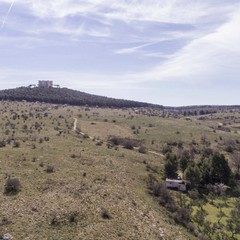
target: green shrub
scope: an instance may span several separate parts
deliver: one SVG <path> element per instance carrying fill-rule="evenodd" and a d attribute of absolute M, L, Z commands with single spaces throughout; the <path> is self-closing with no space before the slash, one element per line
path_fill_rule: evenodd
<path fill-rule="evenodd" d="M 77 221 L 78 212 L 71 212 L 69 216 L 69 222 L 72 223 Z"/>
<path fill-rule="evenodd" d="M 0 148 L 5 147 L 6 146 L 6 142 L 4 140 L 0 140 Z"/>
<path fill-rule="evenodd" d="M 146 147 L 142 146 L 138 149 L 139 153 L 143 153 L 143 154 L 147 153 L 147 151 Z"/>
<path fill-rule="evenodd" d="M 134 148 L 133 143 L 131 141 L 127 141 L 123 143 L 124 148 L 131 150 Z"/>
<path fill-rule="evenodd" d="M 54 171 L 54 166 L 50 165 L 49 164 L 45 170 L 47 173 L 53 173 Z"/>
<path fill-rule="evenodd" d="M 19 148 L 20 146 L 20 142 L 16 141 L 14 141 L 13 144 L 13 148 Z"/>
<path fill-rule="evenodd" d="M 16 194 L 20 191 L 21 185 L 19 179 L 15 178 L 8 178 L 5 184 L 4 189 L 4 193 L 8 195 L 12 195 Z"/>
<path fill-rule="evenodd" d="M 101 214 L 102 218 L 105 219 L 111 219 L 112 218 L 109 212 L 105 209 L 104 209 Z"/>

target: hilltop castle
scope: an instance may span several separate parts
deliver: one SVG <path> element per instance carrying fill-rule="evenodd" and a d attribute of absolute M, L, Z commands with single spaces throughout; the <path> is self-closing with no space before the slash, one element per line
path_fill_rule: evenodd
<path fill-rule="evenodd" d="M 38 85 L 34 84 L 29 85 L 28 87 L 30 88 L 34 88 L 38 87 L 41 88 L 55 88 L 53 87 L 57 88 L 60 88 L 60 85 L 56 84 L 53 84 L 53 81 L 47 80 L 38 80 Z"/>
<path fill-rule="evenodd" d="M 42 87 L 47 88 L 53 87 L 53 81 L 45 80 L 39 80 L 38 83 L 38 87 Z"/>

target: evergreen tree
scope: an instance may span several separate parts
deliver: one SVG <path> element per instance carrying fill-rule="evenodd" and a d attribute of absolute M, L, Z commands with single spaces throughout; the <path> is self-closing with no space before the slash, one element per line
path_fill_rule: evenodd
<path fill-rule="evenodd" d="M 196 165 L 191 166 L 193 165 L 188 166 L 186 170 L 185 171 L 185 178 L 191 182 L 192 186 L 198 185 L 200 183 L 201 177 L 201 173 L 199 167 L 195 164 Z"/>
<path fill-rule="evenodd" d="M 179 164 L 181 170 L 183 173 L 186 169 L 189 163 L 189 160 L 186 156 L 182 156 L 180 159 Z"/>
<path fill-rule="evenodd" d="M 175 154 L 169 153 L 166 156 L 166 158 L 164 168 L 164 172 L 166 177 L 169 178 L 173 178 L 171 179 L 177 178 L 178 174 L 177 175 L 178 165 L 177 159 Z"/>
<path fill-rule="evenodd" d="M 231 170 L 228 164 L 228 162 L 223 154 L 215 153 L 214 153 L 211 160 L 211 179 L 212 183 L 223 183 L 228 184 L 231 174 Z"/>

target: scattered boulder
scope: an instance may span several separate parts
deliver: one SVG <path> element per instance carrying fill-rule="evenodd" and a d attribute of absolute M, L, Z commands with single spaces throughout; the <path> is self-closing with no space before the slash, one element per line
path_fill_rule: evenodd
<path fill-rule="evenodd" d="M 14 238 L 13 237 L 11 234 L 7 233 L 3 235 L 0 237 L 0 239 L 6 240 L 10 240 Z"/>

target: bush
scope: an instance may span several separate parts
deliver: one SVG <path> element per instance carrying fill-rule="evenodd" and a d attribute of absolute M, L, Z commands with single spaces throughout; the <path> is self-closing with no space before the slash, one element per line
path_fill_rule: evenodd
<path fill-rule="evenodd" d="M 0 148 L 7 146 L 6 145 L 5 141 L 4 140 L 0 140 Z"/>
<path fill-rule="evenodd" d="M 161 184 L 160 187 L 159 192 L 160 190 L 159 198 L 160 196 L 159 201 L 159 203 L 167 208 L 170 212 L 174 212 L 176 209 L 176 205 L 175 201 L 170 192 L 166 187 L 165 184 Z"/>
<path fill-rule="evenodd" d="M 57 212 L 53 211 L 50 213 L 50 220 L 49 224 L 53 226 L 55 226 L 59 225 L 59 218 Z"/>
<path fill-rule="evenodd" d="M 89 137 L 89 135 L 85 133 L 83 136 L 84 139 L 88 139 Z"/>
<path fill-rule="evenodd" d="M 14 141 L 13 144 L 13 148 L 19 148 L 20 146 L 20 142 L 16 141 Z"/>
<path fill-rule="evenodd" d="M 105 209 L 104 209 L 101 214 L 102 218 L 105 219 L 111 219 L 112 218 L 109 212 Z"/>
<path fill-rule="evenodd" d="M 159 183 L 155 177 L 151 174 L 149 176 L 148 183 L 148 187 L 151 192 L 154 196 L 159 197 L 159 204 L 167 208 L 170 212 L 174 212 L 177 209 L 175 200 L 174 199 L 171 195 L 170 191 L 167 189 L 164 183 Z"/>
<path fill-rule="evenodd" d="M 77 221 L 78 212 L 71 212 L 69 216 L 69 222 L 72 223 Z"/>
<path fill-rule="evenodd" d="M 159 197 L 161 193 L 161 185 L 158 183 L 156 182 L 151 185 L 152 194 L 157 197 Z"/>
<path fill-rule="evenodd" d="M 39 164 L 40 167 L 44 167 L 44 163 L 42 162 L 40 163 Z"/>
<path fill-rule="evenodd" d="M 134 148 L 133 143 L 130 141 L 125 141 L 127 142 L 123 143 L 124 148 L 131 150 Z"/>
<path fill-rule="evenodd" d="M 101 141 L 97 141 L 96 146 L 102 146 L 103 142 Z"/>
<path fill-rule="evenodd" d="M 228 145 L 227 147 L 226 145 L 225 151 L 229 153 L 233 153 L 234 151 L 234 147 L 230 145 Z"/>
<path fill-rule="evenodd" d="M 172 216 L 176 223 L 180 224 L 187 227 L 189 222 L 191 221 L 191 213 L 190 209 L 189 209 L 185 207 L 177 209 L 177 211 L 172 214 Z"/>
<path fill-rule="evenodd" d="M 54 166 L 50 165 L 49 164 L 45 170 L 47 173 L 51 173 L 54 172 Z"/>
<path fill-rule="evenodd" d="M 44 139 L 45 141 L 49 141 L 50 138 L 47 136 L 45 136 Z"/>
<path fill-rule="evenodd" d="M 208 156 L 209 158 L 211 154 L 212 156 L 214 152 L 212 148 L 208 147 L 206 147 L 201 151 L 204 153 L 202 153 L 204 157 L 208 158 Z"/>
<path fill-rule="evenodd" d="M 8 195 L 12 195 L 17 194 L 20 190 L 21 186 L 20 181 L 16 178 L 8 178 L 5 184 L 4 189 L 4 193 Z"/>
<path fill-rule="evenodd" d="M 148 177 L 148 189 L 150 190 L 151 194 L 152 194 L 156 197 L 159 197 L 161 193 L 163 187 L 165 187 L 164 185 L 159 183 L 155 176 L 153 174 L 149 174 Z"/>
<path fill-rule="evenodd" d="M 162 153 L 165 154 L 173 152 L 172 151 L 172 149 L 170 145 L 164 145 L 162 149 Z"/>
<path fill-rule="evenodd" d="M 109 141 L 113 144 L 116 145 L 120 145 L 121 141 L 119 140 L 121 139 L 115 136 L 111 136 L 113 137 L 110 137 Z"/>
<path fill-rule="evenodd" d="M 110 136 L 108 140 L 110 143 L 117 146 L 117 145 L 121 145 L 126 148 L 129 149 L 133 149 L 133 147 L 137 147 L 142 145 L 143 143 L 143 141 L 141 140 L 129 138 L 124 138 L 116 136 Z"/>
<path fill-rule="evenodd" d="M 11 222 L 8 218 L 5 217 L 4 216 L 0 222 L 0 227 L 3 226 L 4 226 L 12 224 L 12 220 Z M 0 235 L 0 240 L 1 238 L 1 233 Z"/>
<path fill-rule="evenodd" d="M 138 149 L 139 153 L 143 153 L 143 154 L 147 152 L 147 151 L 146 147 L 142 146 Z"/>

